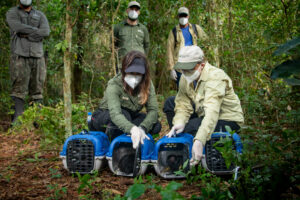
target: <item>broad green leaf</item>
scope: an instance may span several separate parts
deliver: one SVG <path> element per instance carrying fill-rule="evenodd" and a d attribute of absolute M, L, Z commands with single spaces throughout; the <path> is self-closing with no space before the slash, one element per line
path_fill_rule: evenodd
<path fill-rule="evenodd" d="M 300 37 L 298 37 L 292 40 L 290 40 L 284 44 L 278 47 L 276 51 L 273 54 L 273 56 L 277 56 L 283 54 L 281 53 L 285 53 L 291 49 L 292 49 L 299 45 L 300 43 Z"/>
<path fill-rule="evenodd" d="M 182 184 L 180 183 L 178 183 L 174 181 L 170 182 L 166 187 L 167 190 L 173 190 L 174 191 L 180 188 L 181 186 L 182 188 Z"/>
<path fill-rule="evenodd" d="M 300 59 L 296 59 L 298 60 L 290 60 L 286 61 L 279 65 L 274 68 L 271 73 L 271 77 L 272 79 L 281 78 L 287 78 L 292 75 L 300 73 Z"/>
<path fill-rule="evenodd" d="M 290 79 L 284 79 L 284 81 L 288 84 L 292 86 L 300 85 L 300 79 L 292 78 L 288 78 Z"/>
<path fill-rule="evenodd" d="M 187 167 L 189 163 L 189 159 L 187 159 L 184 163 L 182 168 L 185 169 L 187 168 L 185 167 Z"/>
<path fill-rule="evenodd" d="M 184 198 L 178 193 L 174 191 L 170 190 L 164 190 L 162 191 L 161 192 L 162 200 L 171 200 L 169 199 L 176 200 L 184 200 Z"/>
<path fill-rule="evenodd" d="M 143 193 L 144 195 L 145 189 L 145 185 L 143 184 L 135 184 L 131 186 L 130 187 L 127 191 L 125 195 L 125 197 L 127 197 L 129 199 L 134 199 L 139 198 Z"/>

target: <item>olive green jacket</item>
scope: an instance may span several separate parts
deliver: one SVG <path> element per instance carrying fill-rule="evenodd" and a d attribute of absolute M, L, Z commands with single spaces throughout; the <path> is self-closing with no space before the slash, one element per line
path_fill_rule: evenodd
<path fill-rule="evenodd" d="M 157 122 L 158 118 L 158 105 L 154 87 L 151 81 L 150 91 L 148 99 L 145 105 L 142 105 L 139 102 L 139 96 L 132 96 L 125 91 L 122 80 L 122 75 L 118 74 L 113 78 L 109 81 L 103 98 L 100 103 L 100 109 L 108 109 L 109 111 L 112 122 L 119 128 L 126 133 L 130 133 L 130 131 L 134 124 L 127 120 L 122 113 L 121 108 L 124 108 L 133 112 L 140 112 L 144 106 L 145 106 L 147 113 L 146 117 L 140 125 L 144 127 L 148 131 L 150 131 L 155 123 Z"/>
<path fill-rule="evenodd" d="M 175 46 L 175 41 L 173 32 L 172 30 L 169 32 L 167 44 L 167 64 L 168 70 L 172 70 L 174 66 L 178 59 L 178 57 L 179 49 L 185 45 L 185 43 L 183 35 L 179 25 L 176 26 L 177 38 L 177 42 Z M 208 40 L 208 37 L 204 31 L 200 26 L 196 24 L 196 28 L 198 33 L 198 36 L 197 36 L 192 27 L 192 25 L 193 24 L 189 23 L 189 32 L 191 33 L 193 42 L 193 45 L 197 45 L 198 43 L 197 44 L 198 40 L 201 44 L 200 46 L 201 46 L 205 45 L 203 43 Z"/>
<path fill-rule="evenodd" d="M 35 10 L 33 7 L 29 13 L 25 12 L 24 10 L 19 7 L 12 7 L 6 14 L 6 20 L 8 24 L 10 29 L 11 41 L 11 53 L 25 57 L 41 57 L 44 55 L 43 48 L 43 39 L 48 36 L 49 36 L 50 32 L 48 21 L 45 15 L 41 11 Z"/>
<path fill-rule="evenodd" d="M 189 85 L 184 77 L 181 78 L 179 85 L 179 90 L 175 100 L 175 115 L 173 120 L 173 124 L 186 124 L 194 111 L 193 102 L 195 105 L 195 111 L 199 117 L 202 116 L 204 117 L 200 126 L 194 139 L 200 140 L 204 146 L 214 131 L 218 120 L 233 121 L 237 123 L 241 126 L 244 121 L 243 113 L 238 96 L 235 94 L 230 77 L 222 70 L 207 63 L 204 67 L 196 86 L 194 90 L 193 82 Z"/>
<path fill-rule="evenodd" d="M 118 55 L 119 59 L 121 59 L 129 52 L 133 50 L 136 50 L 141 52 L 145 54 L 147 54 L 149 50 L 149 45 L 150 43 L 149 38 L 149 34 L 147 28 L 142 24 L 138 22 L 137 25 L 130 25 L 126 22 L 128 21 L 124 21 L 119 24 L 118 24 L 114 27 L 114 31 L 115 45 L 118 50 Z"/>

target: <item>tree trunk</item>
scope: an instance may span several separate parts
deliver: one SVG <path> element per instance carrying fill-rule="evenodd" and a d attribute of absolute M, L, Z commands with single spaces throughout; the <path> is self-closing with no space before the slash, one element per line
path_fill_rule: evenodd
<path fill-rule="evenodd" d="M 115 57 L 118 63 L 119 58 L 117 54 L 117 56 L 115 56 L 115 52 L 117 52 L 115 48 L 114 33 L 114 29 L 113 25 L 114 27 L 114 22 L 115 18 L 117 15 L 120 5 L 120 2 L 122 1 L 119 0 L 118 3 L 117 7 L 115 11 L 112 16 L 112 21 L 111 38 L 111 43 L 112 41 L 111 45 L 112 47 L 111 51 L 112 49 L 111 61 L 113 69 L 113 72 L 115 76 L 117 72 L 116 70 L 117 64 L 116 66 Z M 113 1 L 111 2 L 112 4 L 113 6 Z"/>
<path fill-rule="evenodd" d="M 214 42 L 213 43 L 213 55 L 216 67 L 220 67 L 219 50 L 219 33 L 220 33 L 218 25 L 219 21 L 218 20 L 218 12 L 217 7 L 219 2 L 217 1 L 219 0 L 210 0 L 208 3 L 207 10 L 209 13 L 208 22 L 212 28 L 211 28 L 209 36 Z"/>
<path fill-rule="evenodd" d="M 72 101 L 71 96 L 72 98 L 71 91 L 71 58 L 72 38 L 72 30 L 71 17 L 69 13 L 71 12 L 71 0 L 67 0 L 66 11 L 66 26 L 65 39 L 67 43 L 67 47 L 65 52 L 64 53 L 64 79 L 63 83 L 64 95 L 64 102 L 65 132 L 65 136 L 66 138 L 72 135 Z"/>
<path fill-rule="evenodd" d="M 86 5 L 84 4 L 82 4 L 80 8 L 82 10 L 78 11 L 78 12 L 77 33 L 77 46 L 78 44 L 77 60 L 76 64 L 74 66 L 73 72 L 72 89 L 73 97 L 73 101 L 76 101 L 80 95 L 82 90 L 82 77 L 83 71 L 81 67 L 82 66 L 84 51 L 83 46 L 85 37 L 84 22 L 84 16 L 86 13 Z"/>
<path fill-rule="evenodd" d="M 233 72 L 235 68 L 234 69 L 234 64 L 235 60 L 233 56 L 234 54 L 233 49 L 234 51 L 233 44 L 233 37 L 229 42 L 229 49 L 230 55 L 231 55 L 233 59 L 232 58 L 232 62 L 228 62 L 227 61 L 226 66 L 228 66 L 228 71 L 230 75 L 234 73 Z M 233 36 L 233 21 L 232 4 L 232 0 L 229 0 L 228 5 L 229 14 L 228 21 L 228 32 L 230 36 Z"/>

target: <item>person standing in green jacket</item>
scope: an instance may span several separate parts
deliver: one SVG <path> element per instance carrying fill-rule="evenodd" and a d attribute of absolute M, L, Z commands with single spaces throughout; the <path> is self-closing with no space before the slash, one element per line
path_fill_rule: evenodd
<path fill-rule="evenodd" d="M 161 129 L 161 125 L 158 120 L 158 105 L 154 87 L 150 78 L 149 66 L 146 58 L 144 54 L 138 51 L 131 51 L 123 59 L 121 72 L 109 81 L 103 98 L 100 103 L 99 107 L 92 115 L 91 123 L 89 123 L 89 129 L 93 131 L 102 131 L 108 134 L 109 138 L 112 140 L 123 133 L 127 133 L 131 135 L 133 144 L 133 148 L 136 148 L 140 141 L 143 145 L 143 140 L 147 137 L 146 133 L 155 134 L 159 133 Z M 141 112 L 142 108 L 146 108 L 146 113 Z"/>
<path fill-rule="evenodd" d="M 24 108 L 24 100 L 28 92 L 30 96 L 30 99 L 34 102 L 41 103 L 43 98 L 43 88 L 46 76 L 46 67 L 44 58 L 43 41 L 45 37 L 49 36 L 50 30 L 47 18 L 42 12 L 37 10 L 32 7 L 32 0 L 20 0 L 20 5 L 12 8 L 6 13 L 6 20 L 10 28 L 11 44 L 10 76 L 12 87 L 11 96 L 15 105 L 15 112 L 13 118 L 13 122 L 15 122 L 19 115 L 23 114 Z"/>
<path fill-rule="evenodd" d="M 120 62 L 125 55 L 132 50 L 139 51 L 147 55 L 148 54 L 150 41 L 149 40 L 149 34 L 147 28 L 137 20 L 140 13 L 140 9 L 141 7 L 139 3 L 135 1 L 131 1 L 128 5 L 128 7 L 126 11 L 127 12 L 128 18 L 114 27 L 114 35 L 115 47 L 117 48 L 118 52 L 118 61 Z M 117 72 L 119 72 L 122 64 L 118 64 L 117 67 Z"/>

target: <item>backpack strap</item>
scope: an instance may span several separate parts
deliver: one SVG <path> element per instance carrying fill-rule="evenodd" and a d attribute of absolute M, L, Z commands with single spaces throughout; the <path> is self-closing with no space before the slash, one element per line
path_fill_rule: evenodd
<path fill-rule="evenodd" d="M 174 48 L 176 48 L 177 40 L 177 33 L 176 28 L 175 26 L 172 30 L 174 38 Z"/>
<path fill-rule="evenodd" d="M 177 40 L 177 33 L 176 28 L 175 26 L 172 30 L 174 38 L 174 48 L 176 48 Z M 195 24 L 192 24 L 192 28 L 194 32 L 195 33 L 197 38 L 198 38 L 198 32 Z"/>
<path fill-rule="evenodd" d="M 192 24 L 192 26 L 194 33 L 195 33 L 197 38 L 198 38 L 198 32 L 195 24 Z"/>

